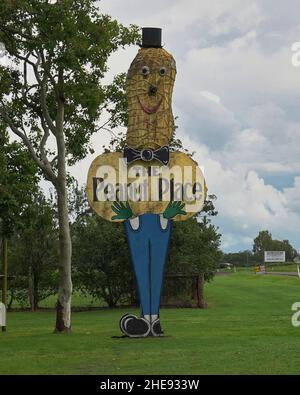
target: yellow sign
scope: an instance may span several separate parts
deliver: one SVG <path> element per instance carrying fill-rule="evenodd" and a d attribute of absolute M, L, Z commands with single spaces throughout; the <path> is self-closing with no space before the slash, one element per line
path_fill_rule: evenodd
<path fill-rule="evenodd" d="M 171 152 L 168 166 L 164 166 L 158 160 L 152 160 L 148 162 L 137 160 L 128 165 L 121 152 L 102 154 L 93 161 L 88 172 L 87 193 L 89 204 L 96 213 L 110 222 L 115 213 L 112 209 L 112 202 L 117 201 L 128 202 L 135 216 L 141 215 L 149 212 L 157 214 L 162 214 L 170 201 L 180 201 L 185 204 L 186 215 L 177 215 L 173 220 L 180 221 L 190 218 L 202 209 L 207 192 L 203 173 L 195 161 L 187 155 L 181 152 Z"/>

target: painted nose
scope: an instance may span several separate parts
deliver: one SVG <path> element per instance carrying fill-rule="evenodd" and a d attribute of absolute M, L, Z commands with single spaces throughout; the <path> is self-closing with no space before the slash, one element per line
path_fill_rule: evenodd
<path fill-rule="evenodd" d="M 148 91 L 149 96 L 154 95 L 156 94 L 157 90 L 157 86 L 153 85 L 150 85 Z"/>

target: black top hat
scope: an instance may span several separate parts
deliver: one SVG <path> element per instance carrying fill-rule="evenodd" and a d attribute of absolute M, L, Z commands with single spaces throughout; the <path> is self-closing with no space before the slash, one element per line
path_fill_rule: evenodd
<path fill-rule="evenodd" d="M 162 42 L 161 44 L 162 38 L 162 28 L 145 27 L 143 28 L 142 29 L 142 42 L 141 47 L 148 48 L 152 48 L 150 47 L 157 48 L 161 48 L 162 46 Z"/>

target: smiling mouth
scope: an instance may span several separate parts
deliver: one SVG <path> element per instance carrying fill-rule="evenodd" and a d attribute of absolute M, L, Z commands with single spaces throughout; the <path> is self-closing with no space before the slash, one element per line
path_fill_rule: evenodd
<path fill-rule="evenodd" d="M 163 98 L 161 97 L 155 106 L 151 107 L 145 105 L 142 101 L 138 95 L 138 98 L 140 105 L 144 112 L 148 114 L 152 114 L 156 113 L 160 106 L 162 102 Z"/>

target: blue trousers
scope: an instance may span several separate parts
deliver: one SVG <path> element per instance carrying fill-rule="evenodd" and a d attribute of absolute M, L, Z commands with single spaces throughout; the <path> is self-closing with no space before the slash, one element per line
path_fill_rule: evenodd
<path fill-rule="evenodd" d="M 166 229 L 162 229 L 159 215 L 149 213 L 139 216 L 139 227 L 135 231 L 131 226 L 129 220 L 125 221 L 125 227 L 131 254 L 131 258 L 135 274 L 138 289 L 142 315 L 159 315 L 160 298 L 164 272 L 172 224 L 172 221 L 169 220 Z"/>

